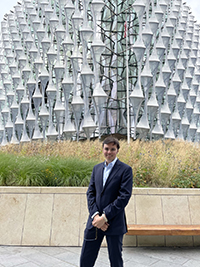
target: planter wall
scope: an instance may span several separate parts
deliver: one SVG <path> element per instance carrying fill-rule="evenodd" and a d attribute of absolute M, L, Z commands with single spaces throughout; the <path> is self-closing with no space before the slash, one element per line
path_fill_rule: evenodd
<path fill-rule="evenodd" d="M 88 214 L 86 200 L 86 192 L 87 188 L 75 187 L 0 187 L 0 245 L 44 246 L 82 246 L 83 233 Z M 200 189 L 174 189 L 142 188 L 133 188 L 133 192 L 132 197 L 126 209 L 128 223 L 133 224 L 200 224 Z M 186 246 L 196 246 L 200 245 L 200 237 L 186 236 L 180 236 L 176 237 L 168 236 L 125 236 L 124 241 L 124 246 L 175 246 L 179 245 Z"/>

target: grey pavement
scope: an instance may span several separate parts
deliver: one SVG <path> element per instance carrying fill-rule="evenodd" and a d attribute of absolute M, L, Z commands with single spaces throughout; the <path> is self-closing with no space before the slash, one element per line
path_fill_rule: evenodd
<path fill-rule="evenodd" d="M 79 259 L 81 248 L 79 247 L 29 247 L 7 246 L 0 246 L 0 267 L 11 267 L 15 266 L 20 267 L 39 267 L 37 266 L 46 267 L 46 266 L 53 267 L 79 267 Z M 200 267 L 200 248 L 196 247 L 124 247 L 123 250 L 124 263 L 124 267 L 145 267 L 149 266 L 156 267 Z M 95 267 L 109 267 L 109 263 L 108 259 L 107 250 L 105 247 L 102 247 L 99 253 L 99 256 L 95 265 Z"/>

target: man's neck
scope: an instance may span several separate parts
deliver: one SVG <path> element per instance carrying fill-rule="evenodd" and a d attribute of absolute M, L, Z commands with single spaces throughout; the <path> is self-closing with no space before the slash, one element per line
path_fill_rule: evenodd
<path fill-rule="evenodd" d="M 117 160 L 117 156 L 113 161 L 109 162 L 105 161 L 106 165 L 107 167 L 108 165 L 109 164 L 116 161 Z"/>

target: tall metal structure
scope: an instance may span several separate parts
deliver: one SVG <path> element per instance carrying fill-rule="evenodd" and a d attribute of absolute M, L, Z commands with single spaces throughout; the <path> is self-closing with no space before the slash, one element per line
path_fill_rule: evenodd
<path fill-rule="evenodd" d="M 15 5 L 11 12 L 5 15 L 1 23 L 0 42 L 0 144 L 27 142 L 33 140 L 88 139 L 116 133 L 133 138 L 155 139 L 164 138 L 174 139 L 178 138 L 190 141 L 199 142 L 200 136 L 200 92 L 199 88 L 200 78 L 199 33 L 200 28 L 186 3 L 181 0 L 94 0 L 90 1 L 86 0 L 23 0 Z"/>

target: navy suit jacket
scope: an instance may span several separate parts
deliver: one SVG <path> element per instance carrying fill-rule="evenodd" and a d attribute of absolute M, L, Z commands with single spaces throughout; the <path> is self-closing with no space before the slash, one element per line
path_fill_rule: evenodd
<path fill-rule="evenodd" d="M 89 186 L 87 192 L 87 196 L 89 213 L 89 217 L 87 223 L 86 229 L 93 229 L 92 220 L 93 220 L 91 216 L 96 212 L 99 212 L 99 216 L 104 212 L 108 220 L 109 226 L 105 233 L 107 235 L 120 235 L 126 233 L 127 231 L 125 212 L 124 208 L 127 205 L 132 193 L 133 176 L 132 175 L 132 168 L 124 163 L 117 159 L 117 160 L 110 173 L 104 186 L 103 185 L 103 179 L 104 163 L 101 163 L 95 166 L 94 166 Z"/>

